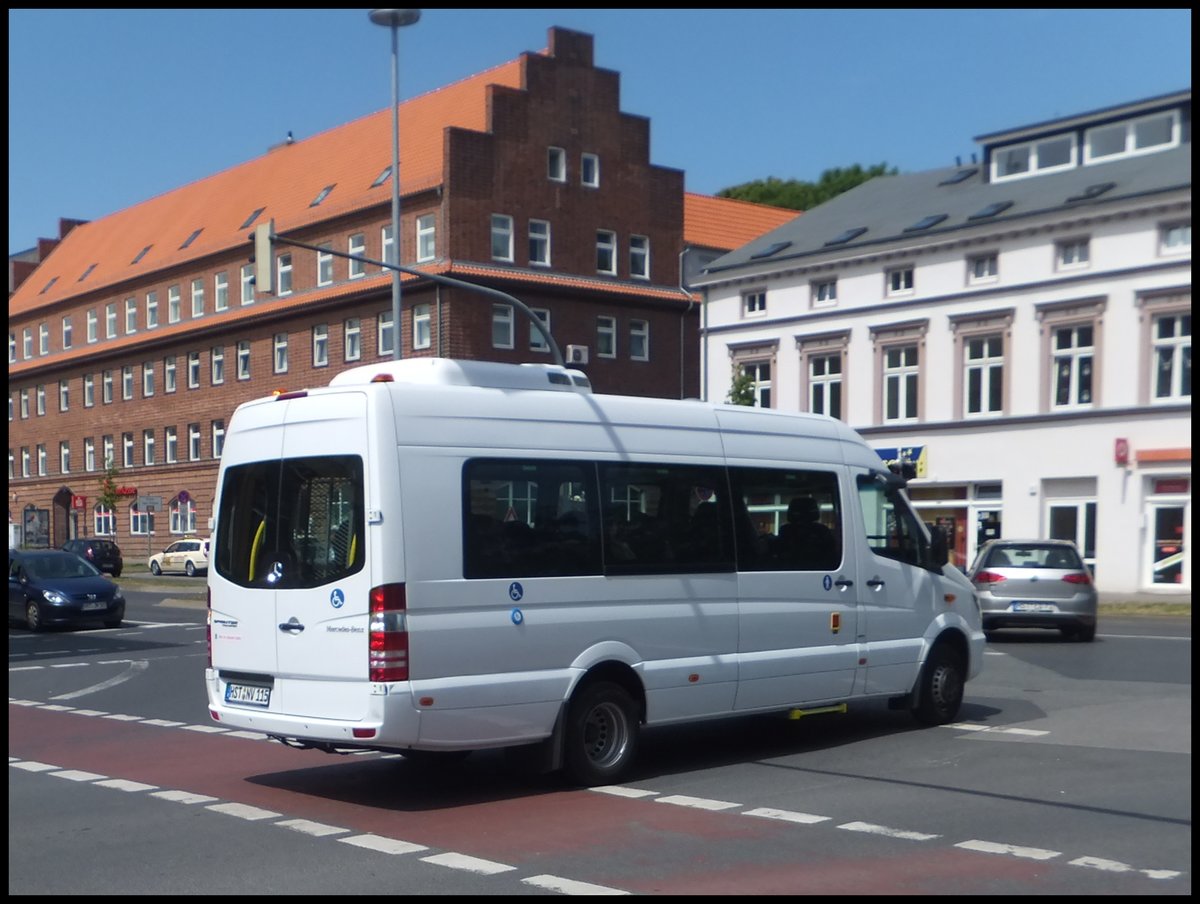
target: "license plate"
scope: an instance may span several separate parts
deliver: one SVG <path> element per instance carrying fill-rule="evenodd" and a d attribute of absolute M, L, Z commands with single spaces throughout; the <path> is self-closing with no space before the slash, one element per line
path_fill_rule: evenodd
<path fill-rule="evenodd" d="M 225 701 L 230 704 L 260 707 L 268 707 L 270 702 L 271 687 L 230 683 L 226 685 Z"/>
<path fill-rule="evenodd" d="M 1014 612 L 1053 613 L 1058 611 L 1056 606 L 1048 603 L 1028 602 L 1015 602 L 1012 608 Z"/>
<path fill-rule="evenodd" d="M 103 601 L 88 601 L 82 603 L 82 610 L 85 611 L 101 610 L 106 608 L 107 603 Z"/>

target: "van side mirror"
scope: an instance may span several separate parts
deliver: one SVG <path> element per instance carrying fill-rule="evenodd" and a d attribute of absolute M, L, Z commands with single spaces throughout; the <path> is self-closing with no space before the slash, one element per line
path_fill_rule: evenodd
<path fill-rule="evenodd" d="M 932 565 L 938 568 L 945 566 L 949 561 L 948 539 L 944 528 L 938 525 L 934 525 L 929 528 L 931 536 L 930 556 Z"/>

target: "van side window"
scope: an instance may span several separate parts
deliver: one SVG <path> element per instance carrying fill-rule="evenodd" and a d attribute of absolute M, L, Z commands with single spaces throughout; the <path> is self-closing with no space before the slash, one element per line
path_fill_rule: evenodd
<path fill-rule="evenodd" d="M 522 578 L 542 576 L 593 575 L 601 574 L 600 533 L 594 464 L 589 462 L 479 459 L 466 462 L 464 470 L 463 574 L 467 578 Z"/>
<path fill-rule="evenodd" d="M 836 473 L 821 471 L 732 468 L 730 474 L 736 505 L 735 523 L 738 527 L 738 568 L 745 571 L 808 570 L 827 571 L 836 569 L 842 561 L 843 543 L 843 516 Z"/>
<path fill-rule="evenodd" d="M 858 494 L 866 528 L 866 542 L 876 555 L 923 567 L 928 561 L 928 543 L 921 525 L 900 488 L 880 477 L 859 476 L 857 480 Z"/>
<path fill-rule="evenodd" d="M 731 510 L 725 472 L 720 468 L 677 464 L 663 465 L 600 463 L 600 493 L 603 506 L 605 574 L 643 574 L 697 572 L 731 572 L 734 568 Z"/>

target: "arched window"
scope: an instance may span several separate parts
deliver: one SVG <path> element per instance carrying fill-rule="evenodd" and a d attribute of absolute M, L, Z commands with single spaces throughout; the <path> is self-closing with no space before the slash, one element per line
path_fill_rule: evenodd
<path fill-rule="evenodd" d="M 110 536 L 115 535 L 115 511 L 105 506 L 101 503 L 94 506 L 94 534 L 98 536 Z"/>
<path fill-rule="evenodd" d="M 170 522 L 170 533 L 175 534 L 187 534 L 196 532 L 196 516 L 194 502 L 189 498 L 182 500 L 178 496 L 171 500 L 169 508 Z"/>

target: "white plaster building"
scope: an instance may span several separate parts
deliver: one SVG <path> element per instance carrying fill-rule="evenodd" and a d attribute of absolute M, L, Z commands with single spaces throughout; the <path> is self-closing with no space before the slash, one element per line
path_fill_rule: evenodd
<path fill-rule="evenodd" d="M 693 284 L 704 291 L 701 384 L 707 399 L 726 399 L 735 369 L 753 376 L 759 405 L 833 414 L 857 429 L 887 459 L 908 458 L 918 466 L 909 491 L 926 519 L 949 528 L 956 562 L 969 565 L 981 541 L 991 536 L 1068 538 L 1079 543 L 1105 596 L 1190 595 L 1191 297 L 1191 90 L 980 137 L 982 163 L 874 179 L 713 262 Z"/>

